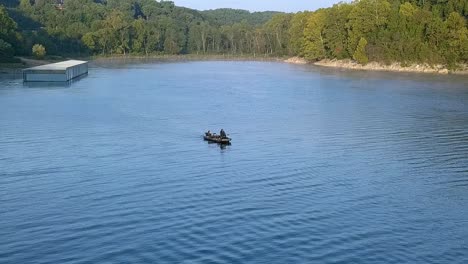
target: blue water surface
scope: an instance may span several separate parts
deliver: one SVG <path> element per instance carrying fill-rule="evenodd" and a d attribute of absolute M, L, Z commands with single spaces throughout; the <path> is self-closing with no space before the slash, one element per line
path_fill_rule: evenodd
<path fill-rule="evenodd" d="M 468 79 L 463 76 L 449 76 L 346 71 L 268 62 L 194 62 L 108 61 L 93 64 L 88 76 L 67 85 L 23 84 L 19 76 L 0 77 L 0 263 L 343 263 L 468 263 Z M 202 141 L 202 133 L 209 129 L 218 132 L 222 127 L 233 138 L 233 145 L 224 147 Z"/>

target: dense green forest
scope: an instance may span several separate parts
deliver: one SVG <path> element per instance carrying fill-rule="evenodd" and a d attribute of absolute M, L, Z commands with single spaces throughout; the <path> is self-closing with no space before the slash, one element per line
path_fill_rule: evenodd
<path fill-rule="evenodd" d="M 29 56 L 34 44 L 40 44 L 46 48 L 47 54 L 73 56 L 128 54 L 223 54 L 265 56 L 300 56 L 312 61 L 328 58 L 353 59 L 363 64 L 369 61 L 390 62 L 396 61 L 409 63 L 418 62 L 447 64 L 468 63 L 468 0 L 363 0 L 337 4 L 330 8 L 292 14 L 273 12 L 250 12 L 242 10 L 226 9 L 199 11 L 176 6 L 171 1 L 134 0 L 0 0 L 0 59 L 6 60 L 14 55 Z"/>

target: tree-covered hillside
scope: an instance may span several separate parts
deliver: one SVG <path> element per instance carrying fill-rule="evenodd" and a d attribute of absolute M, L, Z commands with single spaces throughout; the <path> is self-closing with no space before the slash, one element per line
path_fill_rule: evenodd
<path fill-rule="evenodd" d="M 291 14 L 268 12 L 251 13 L 243 10 L 227 9 L 200 11 L 175 6 L 171 1 L 140 0 L 0 0 L 3 6 L 0 10 L 0 55 L 4 58 L 14 55 L 30 55 L 33 44 L 42 44 L 50 55 L 133 54 L 219 54 L 275 56 L 301 56 L 313 61 L 327 58 L 353 59 L 365 65 L 368 61 L 391 62 L 397 61 L 409 63 L 418 62 L 447 64 L 452 66 L 468 62 L 468 0 L 363 0 L 337 4 L 332 7 L 310 12 Z"/>
<path fill-rule="evenodd" d="M 234 54 L 273 53 L 277 50 L 277 44 L 266 39 L 278 39 L 273 32 L 267 32 L 261 28 L 262 23 L 269 20 L 277 12 L 263 12 L 251 13 L 247 11 L 230 9 L 213 10 L 200 12 L 195 10 L 175 6 L 173 2 L 167 1 L 139 0 L 1 0 L 1 3 L 8 7 L 8 14 L 19 24 L 17 32 L 22 36 L 12 45 L 17 47 L 16 55 L 30 55 L 31 47 L 36 43 L 40 43 L 46 47 L 48 54 L 64 55 L 111 54 L 177 54 L 200 53 L 230 53 Z"/>
<path fill-rule="evenodd" d="M 230 25 L 244 21 L 251 25 L 261 25 L 265 23 L 269 20 L 275 15 L 281 12 L 268 11 L 262 12 L 251 12 L 244 10 L 224 8 L 219 9 L 202 11 L 201 12 L 207 19 L 216 24 L 221 25 Z"/>
<path fill-rule="evenodd" d="M 362 0 L 348 4 L 342 3 L 335 5 L 331 8 L 323 9 L 307 14 L 305 20 L 295 21 L 292 27 L 305 27 L 303 32 L 298 32 L 290 37 L 296 40 L 301 39 L 297 53 L 311 60 L 319 60 L 325 58 L 352 58 L 364 64 L 368 61 L 391 62 L 395 61 L 413 63 L 411 62 L 441 63 L 451 65 L 468 60 L 468 31 L 466 25 L 468 14 L 468 0 Z"/>

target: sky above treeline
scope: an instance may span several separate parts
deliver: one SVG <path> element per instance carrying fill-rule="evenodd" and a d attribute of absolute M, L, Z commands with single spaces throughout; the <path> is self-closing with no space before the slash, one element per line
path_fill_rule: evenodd
<path fill-rule="evenodd" d="M 307 10 L 315 10 L 322 7 L 328 7 L 340 1 L 338 0 L 173 0 L 176 5 L 200 10 L 204 10 L 222 8 L 226 8 L 243 9 L 251 11 L 272 11 L 295 12 Z"/>

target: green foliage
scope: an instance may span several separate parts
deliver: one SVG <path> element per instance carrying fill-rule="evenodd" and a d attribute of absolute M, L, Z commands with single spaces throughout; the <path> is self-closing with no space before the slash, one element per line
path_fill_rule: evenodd
<path fill-rule="evenodd" d="M 2 5 L 8 8 L 13 8 L 18 6 L 19 4 L 19 0 L 0 0 L 0 5 Z"/>
<path fill-rule="evenodd" d="M 356 59 L 360 64 L 375 61 L 390 63 L 396 61 L 408 63 L 416 62 L 454 64 L 468 62 L 468 35 L 466 21 L 468 14 L 468 0 L 363 0 L 337 4 L 332 7 L 311 12 L 301 12 L 293 15 L 275 12 L 254 12 L 232 9 L 223 9 L 200 11 L 176 6 L 171 1 L 134 0 L 0 0 L 4 4 L 8 5 L 8 10 L 0 6 L 0 35 L 3 56 L 18 55 L 30 55 L 34 43 L 43 43 L 49 55 L 130 54 L 168 54 L 207 53 L 264 56 L 278 56 L 293 55 L 305 57 L 310 60 L 331 59 Z"/>
<path fill-rule="evenodd" d="M 341 3 L 323 11 L 319 10 L 308 15 L 307 22 L 302 22 L 305 27 L 304 34 L 300 37 L 303 49 L 295 53 L 311 60 L 316 60 L 324 58 L 339 59 L 353 58 L 364 64 L 370 61 L 376 61 L 388 63 L 394 62 L 415 63 L 423 62 L 433 64 L 439 63 L 453 65 L 460 63 L 467 63 L 468 39 L 465 12 L 465 6 L 459 3 L 467 0 L 430 1 L 384 0 L 360 0 L 349 4 Z M 290 41 L 296 46 L 295 41 Z"/>
<path fill-rule="evenodd" d="M 98 41 L 96 39 L 96 35 L 90 31 L 83 36 L 81 40 L 82 40 L 83 44 L 89 48 L 90 50 L 95 51 L 97 50 Z"/>
<path fill-rule="evenodd" d="M 271 20 L 270 20 L 264 25 L 265 31 L 268 35 L 269 43 L 271 45 L 271 49 L 276 51 L 277 54 L 281 55 L 285 55 L 289 54 L 288 46 L 290 37 L 289 33 L 290 23 L 292 16 L 288 14 L 279 14 L 273 16 Z"/>
<path fill-rule="evenodd" d="M 290 15 L 279 16 L 271 19 L 280 12 L 257 12 L 251 13 L 245 10 L 223 9 L 204 11 L 199 11 L 175 6 L 173 2 L 165 1 L 141 0 L 109 0 L 105 1 L 85 0 L 66 0 L 61 3 L 55 0 L 44 0 L 38 1 L 20 0 L 19 7 L 15 11 L 39 24 L 35 25 L 29 22 L 23 23 L 25 30 L 23 34 L 26 38 L 23 46 L 31 48 L 30 43 L 39 38 L 42 43 L 46 43 L 50 54 L 125 54 L 131 53 L 148 55 L 152 53 L 178 54 L 193 53 L 216 53 L 280 55 L 289 53 L 289 23 Z M 17 15 L 18 21 L 26 21 Z"/>
<path fill-rule="evenodd" d="M 1 39 L 0 40 L 0 61 L 4 61 L 8 59 L 13 57 L 14 53 L 14 52 L 13 48 L 11 44 Z"/>
<path fill-rule="evenodd" d="M 45 57 L 46 53 L 46 50 L 44 46 L 40 44 L 35 44 L 32 48 L 32 52 L 33 56 L 37 58 L 37 59 L 41 59 Z"/>
<path fill-rule="evenodd" d="M 32 8 L 31 1 L 29 0 L 20 0 L 20 4 L 19 6 L 20 10 L 24 12 L 30 14 L 28 13 L 32 12 Z"/>
<path fill-rule="evenodd" d="M 290 22 L 289 35 L 290 36 L 289 41 L 289 45 L 290 51 L 294 54 L 302 56 L 304 56 L 303 51 L 303 46 L 305 34 L 304 33 L 306 27 L 306 23 L 308 18 L 310 14 L 309 12 L 299 12 L 292 17 Z"/>
<path fill-rule="evenodd" d="M 358 43 L 356 50 L 353 55 L 353 59 L 357 61 L 360 64 L 364 65 L 368 63 L 368 58 L 366 54 L 366 47 L 368 43 L 366 39 L 365 38 L 361 38 Z"/>
<path fill-rule="evenodd" d="M 446 54 L 448 64 L 452 66 L 457 62 L 461 60 L 466 62 L 468 59 L 468 31 L 466 27 L 466 23 L 465 19 L 455 12 L 452 12 L 449 16 L 446 22 L 447 32 L 447 48 L 445 52 Z"/>
<path fill-rule="evenodd" d="M 160 39 L 160 32 L 158 29 L 157 31 L 158 25 L 156 22 L 151 23 L 147 23 L 145 20 L 140 18 L 134 21 L 133 24 L 134 35 L 133 42 L 133 48 L 134 52 L 147 55 L 154 49 L 151 47 L 156 47 Z"/>
<path fill-rule="evenodd" d="M 4 7 L 0 5 L 0 26 L 1 24 L 0 31 L 0 38 L 6 39 L 7 38 L 12 38 L 17 28 L 17 24 L 12 20 Z"/>
<path fill-rule="evenodd" d="M 210 22 L 221 26 L 224 25 L 230 25 L 246 21 L 248 24 L 256 26 L 261 25 L 267 22 L 275 15 L 281 13 L 279 12 L 268 11 L 262 12 L 251 12 L 244 10 L 225 8 L 220 9 L 201 11 L 201 14 L 205 16 Z"/>
<path fill-rule="evenodd" d="M 6 8 L 0 5 L 0 57 L 1 61 L 11 61 L 14 55 L 15 51 L 14 45 L 15 46 L 19 47 L 20 36 L 18 34 L 17 29 L 17 25 L 7 12 Z"/>
<path fill-rule="evenodd" d="M 386 0 L 362 0 L 355 3 L 351 11 L 348 16 L 348 21 L 347 25 L 348 31 L 348 52 L 353 53 L 356 48 L 358 43 L 363 36 L 375 43 L 378 38 L 379 38 L 377 33 L 381 30 L 384 29 L 388 22 L 388 18 L 390 13 L 391 7 L 390 3 Z"/>
<path fill-rule="evenodd" d="M 352 5 L 341 3 L 330 8 L 324 22 L 324 26 L 323 31 L 324 41 L 327 57 L 341 59 L 348 58 L 349 56 L 348 50 L 347 27 L 347 19 L 352 9 Z"/>
<path fill-rule="evenodd" d="M 327 10 L 321 9 L 311 14 L 306 22 L 306 26 L 304 30 L 304 38 L 303 53 L 305 58 L 311 60 L 319 60 L 325 58 L 326 53 L 325 46 L 325 41 L 323 33 L 326 18 L 327 14 Z"/>

